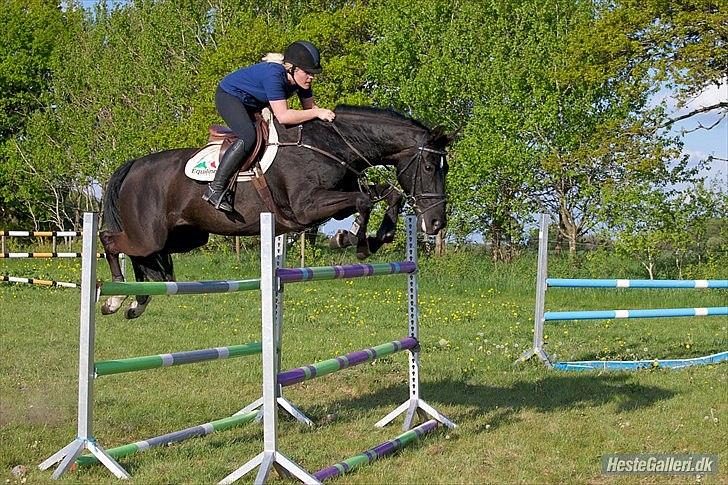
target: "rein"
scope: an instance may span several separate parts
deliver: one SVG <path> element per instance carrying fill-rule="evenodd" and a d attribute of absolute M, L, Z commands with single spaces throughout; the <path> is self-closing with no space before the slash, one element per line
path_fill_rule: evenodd
<path fill-rule="evenodd" d="M 439 154 L 441 157 L 441 167 L 446 153 L 447 152 L 426 147 L 424 143 L 417 147 L 411 147 L 401 151 L 405 151 L 411 148 L 416 148 L 417 151 L 401 170 L 397 167 L 398 175 L 405 172 L 416 160 L 417 164 L 412 177 L 412 194 L 405 193 L 396 186 L 390 178 L 386 181 L 391 190 L 396 191 L 407 198 L 415 209 L 419 209 L 421 215 L 441 204 L 445 204 L 446 197 L 444 194 L 428 193 L 415 194 L 416 186 L 421 170 L 421 161 L 424 152 Z M 291 146 L 300 147 L 308 149 L 323 155 L 335 161 L 354 174 L 359 178 L 365 172 L 357 170 L 345 161 L 332 153 L 312 145 L 303 142 L 302 137 L 303 125 L 298 125 L 298 138 L 296 142 L 284 142 L 268 143 L 271 145 L 282 147 Z M 351 144 L 332 121 L 331 126 L 344 142 L 350 150 L 362 160 L 370 167 L 375 166 L 355 147 Z M 432 204 L 423 209 L 417 202 L 422 199 L 440 199 Z M 364 191 L 360 182 L 360 189 Z"/>

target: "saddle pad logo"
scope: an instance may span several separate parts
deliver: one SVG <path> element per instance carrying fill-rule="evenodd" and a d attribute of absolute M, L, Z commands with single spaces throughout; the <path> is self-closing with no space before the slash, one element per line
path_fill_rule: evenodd
<path fill-rule="evenodd" d="M 211 159 L 206 158 L 199 161 L 191 170 L 191 174 L 198 176 L 205 176 L 216 173 L 217 168 L 217 162 L 216 158 Z"/>
<path fill-rule="evenodd" d="M 187 163 L 185 167 L 185 174 L 190 178 L 201 181 L 209 181 L 213 180 L 215 174 L 219 163 L 219 155 L 222 142 L 215 142 L 207 145 L 194 155 Z"/>

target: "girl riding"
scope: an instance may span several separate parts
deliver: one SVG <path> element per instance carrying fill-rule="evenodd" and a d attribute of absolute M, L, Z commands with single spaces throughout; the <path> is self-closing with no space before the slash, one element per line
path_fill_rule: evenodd
<path fill-rule="evenodd" d="M 335 115 L 333 111 L 316 106 L 311 88 L 311 83 L 315 75 L 321 72 L 320 54 L 317 48 L 307 41 L 296 41 L 287 47 L 281 59 L 279 54 L 268 54 L 263 62 L 239 69 L 225 76 L 219 84 L 215 96 L 215 104 L 219 114 L 238 138 L 225 152 L 213 180 L 202 197 L 217 209 L 227 212 L 233 212 L 233 200 L 227 189 L 227 182 L 239 169 L 242 163 L 253 148 L 256 140 L 254 114 L 268 105 L 279 122 L 283 124 L 297 124 L 317 118 L 326 121 L 333 121 Z M 294 94 L 298 94 L 303 110 L 289 109 L 287 101 Z"/>

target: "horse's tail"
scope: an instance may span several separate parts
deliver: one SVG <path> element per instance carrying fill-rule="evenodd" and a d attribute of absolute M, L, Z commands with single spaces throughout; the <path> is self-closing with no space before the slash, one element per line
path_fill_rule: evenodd
<path fill-rule="evenodd" d="M 114 172 L 109 180 L 104 198 L 103 209 L 104 226 L 108 231 L 115 232 L 119 232 L 123 231 L 118 204 L 118 198 L 121 187 L 130 170 L 135 160 L 130 160 L 120 167 Z"/>

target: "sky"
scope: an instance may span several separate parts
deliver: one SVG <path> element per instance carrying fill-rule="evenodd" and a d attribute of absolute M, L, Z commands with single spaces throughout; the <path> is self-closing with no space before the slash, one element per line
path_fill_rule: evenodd
<path fill-rule="evenodd" d="M 710 130 L 697 129 L 700 125 L 708 127 L 714 124 L 720 117 L 715 113 L 704 113 L 677 123 L 670 132 L 679 133 L 683 130 L 687 131 L 683 136 L 684 146 L 683 153 L 689 155 L 692 163 L 696 163 L 700 160 L 712 155 L 714 158 L 709 168 L 704 174 L 708 179 L 715 182 L 723 192 L 728 192 L 728 118 L 723 118 L 721 122 Z M 702 107 L 714 105 L 720 102 L 728 102 L 728 78 L 724 78 L 720 86 L 712 86 L 704 91 L 682 109 L 677 109 L 669 91 L 665 90 L 658 93 L 656 102 L 664 100 L 674 117 Z"/>

